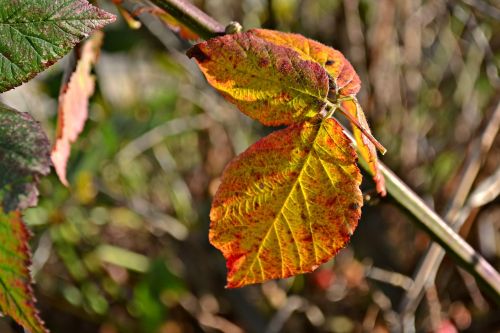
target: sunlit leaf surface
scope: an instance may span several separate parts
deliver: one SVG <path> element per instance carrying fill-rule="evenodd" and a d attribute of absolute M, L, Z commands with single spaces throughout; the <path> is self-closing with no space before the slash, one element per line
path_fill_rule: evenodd
<path fill-rule="evenodd" d="M 210 242 L 221 251 L 227 260 L 228 276 L 228 287 L 238 287 L 275 278 L 285 278 L 299 273 L 310 272 L 329 259 L 345 246 L 357 225 L 362 204 L 362 197 L 359 188 L 361 176 L 356 164 L 356 153 L 335 119 L 328 119 L 318 123 L 304 122 L 273 133 L 257 142 L 229 164 L 222 177 L 222 183 L 214 199 L 211 212 Z"/>
<path fill-rule="evenodd" d="M 334 80 L 340 95 L 355 95 L 360 90 L 360 80 L 349 61 L 345 58 L 341 52 L 316 41 L 307 38 L 299 34 L 287 33 L 272 30 L 260 29 L 252 29 L 248 33 L 277 45 L 290 48 L 298 52 L 303 59 L 315 61 L 323 67 Z"/>
<path fill-rule="evenodd" d="M 329 85 L 327 73 L 317 62 L 302 59 L 298 53 L 290 48 L 274 44 L 256 36 L 250 32 L 214 38 L 196 45 L 188 51 L 188 56 L 195 58 L 210 84 L 220 91 L 226 99 L 237 105 L 242 112 L 266 125 L 287 125 L 314 117 L 322 110 L 328 93 Z"/>
<path fill-rule="evenodd" d="M 295 50 L 305 59 L 310 59 L 317 62 L 324 67 L 333 80 L 334 84 L 330 89 L 335 88 L 337 92 L 336 99 L 351 96 L 351 100 L 341 103 L 346 111 L 351 113 L 364 129 L 370 133 L 370 129 L 365 116 L 361 107 L 354 96 L 359 92 L 361 84 L 359 77 L 347 59 L 339 51 L 313 40 L 306 38 L 302 35 L 262 29 L 252 29 L 251 33 L 270 42 L 280 45 L 289 47 Z M 386 194 L 385 184 L 383 176 L 379 171 L 377 153 L 376 149 L 372 142 L 355 126 L 353 126 L 353 133 L 358 144 L 361 155 L 368 163 L 374 175 L 374 181 L 376 182 L 377 192 L 382 195 Z"/>

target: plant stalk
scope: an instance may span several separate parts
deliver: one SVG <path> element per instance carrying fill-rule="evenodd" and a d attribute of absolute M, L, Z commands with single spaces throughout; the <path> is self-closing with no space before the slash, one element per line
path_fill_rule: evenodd
<path fill-rule="evenodd" d="M 500 276 L 498 272 L 442 219 L 431 209 L 400 179 L 388 168 L 384 164 L 380 163 L 380 169 L 385 178 L 388 193 L 405 208 L 415 216 L 414 221 L 422 228 L 427 231 L 432 238 L 437 243 L 466 270 L 476 277 L 477 281 L 488 291 L 490 296 L 500 305 Z M 359 158 L 361 164 L 366 171 L 369 171 L 368 165 Z"/>
<path fill-rule="evenodd" d="M 208 39 L 225 34 L 225 27 L 217 21 L 186 0 L 151 0 L 152 3 L 164 10 L 181 23 L 190 29 L 204 39 Z"/>

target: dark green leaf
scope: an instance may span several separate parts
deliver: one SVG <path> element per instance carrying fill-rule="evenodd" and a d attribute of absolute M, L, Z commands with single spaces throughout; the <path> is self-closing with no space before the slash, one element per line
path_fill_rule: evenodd
<path fill-rule="evenodd" d="M 0 203 L 3 210 L 7 212 L 18 209 L 22 209 L 36 204 L 38 191 L 36 187 L 39 177 L 50 173 L 50 145 L 48 140 L 39 123 L 34 120 L 28 113 L 22 113 L 14 110 L 0 103 Z"/>
<path fill-rule="evenodd" d="M 0 92 L 8 90 L 25 82 L 54 63 L 66 54 L 79 42 L 93 31 L 100 28 L 114 20 L 114 16 L 91 5 L 85 0 L 0 0 Z"/>

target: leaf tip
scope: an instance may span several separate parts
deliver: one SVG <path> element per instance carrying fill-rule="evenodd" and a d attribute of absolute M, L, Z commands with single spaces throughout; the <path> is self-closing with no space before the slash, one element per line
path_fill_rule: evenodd
<path fill-rule="evenodd" d="M 386 189 L 384 176 L 381 174 L 380 169 L 379 169 L 377 173 L 373 177 L 373 179 L 376 185 L 376 190 L 378 194 L 382 197 L 385 197 L 387 194 Z"/>

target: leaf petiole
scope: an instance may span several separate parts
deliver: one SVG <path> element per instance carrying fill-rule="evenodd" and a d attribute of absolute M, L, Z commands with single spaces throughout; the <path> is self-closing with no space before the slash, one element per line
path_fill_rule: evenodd
<path fill-rule="evenodd" d="M 333 115 L 338 107 L 338 106 L 339 105 L 335 104 L 328 103 L 327 106 L 327 113 L 325 118 L 329 118 L 333 117 Z"/>
<path fill-rule="evenodd" d="M 345 117 L 361 131 L 363 135 L 367 137 L 375 146 L 380 152 L 383 156 L 388 150 L 377 140 L 373 136 L 373 135 L 364 128 L 355 117 L 354 117 L 341 106 L 340 102 L 350 100 L 352 100 L 352 97 L 345 97 L 347 98 L 342 98 L 338 100 L 335 104 L 328 101 L 327 100 L 327 104 L 333 109 L 332 115 L 336 109 L 339 109 Z"/>

